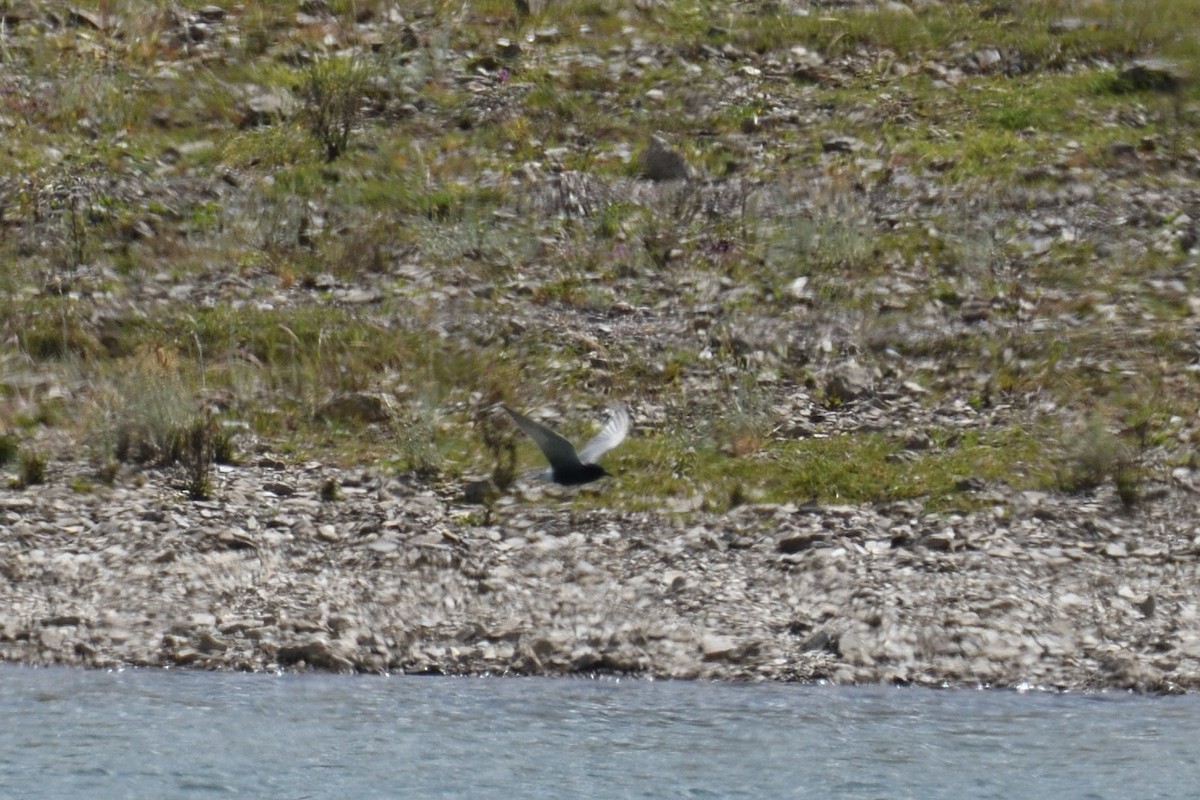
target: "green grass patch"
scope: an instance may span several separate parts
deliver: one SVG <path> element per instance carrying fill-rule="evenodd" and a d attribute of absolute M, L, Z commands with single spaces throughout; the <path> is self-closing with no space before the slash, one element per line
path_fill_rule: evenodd
<path fill-rule="evenodd" d="M 580 502 L 639 509 L 663 509 L 676 500 L 701 496 L 707 510 L 726 511 L 731 497 L 773 503 L 876 504 L 918 499 L 930 510 L 971 510 L 994 502 L 967 489 L 967 481 L 1006 485 L 1015 488 L 1050 488 L 1055 484 L 1053 458 L 1038 435 L 1018 427 L 985 431 L 935 432 L 932 449 L 905 451 L 903 441 L 878 433 L 854 434 L 790 441 L 771 441 L 748 455 L 737 457 L 704 442 L 689 442 L 687 437 L 658 436 L 631 440 L 605 462 L 616 477 L 613 489 L 597 500 L 585 494 Z"/>

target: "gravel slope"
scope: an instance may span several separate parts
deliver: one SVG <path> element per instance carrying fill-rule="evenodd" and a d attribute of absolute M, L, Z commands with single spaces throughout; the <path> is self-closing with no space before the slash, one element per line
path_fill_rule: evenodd
<path fill-rule="evenodd" d="M 537 507 L 502 503 L 493 526 L 464 523 L 473 512 L 415 482 L 312 466 L 222 468 L 217 502 L 188 502 L 153 481 L 83 494 L 53 487 L 0 497 L 0 659 L 103 667 L 124 664 L 249 670 L 307 668 L 346 671 L 549 674 L 612 671 L 667 677 L 877 682 L 1170 692 L 1200 688 L 1199 529 L 1191 489 L 1172 486 L 1146 510 L 1130 516 L 1112 515 L 1113 498 L 1068 501 L 1034 492 L 1012 497 L 1009 510 L 962 516 L 927 516 L 908 504 L 885 509 L 748 505 L 722 515 L 627 514 L 571 511 L 533 486 Z M 343 500 L 322 503 L 316 493 L 330 476 L 344 480 Z"/>

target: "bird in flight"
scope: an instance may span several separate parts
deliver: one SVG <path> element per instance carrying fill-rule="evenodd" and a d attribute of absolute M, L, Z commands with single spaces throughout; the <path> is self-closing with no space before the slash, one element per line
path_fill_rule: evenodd
<path fill-rule="evenodd" d="M 597 480 L 610 474 L 595 462 L 605 453 L 614 448 L 626 438 L 631 424 L 627 409 L 622 403 L 611 407 L 609 418 L 600 431 L 577 452 L 574 446 L 564 437 L 547 427 L 503 405 L 520 429 L 536 443 L 550 464 L 550 468 L 540 476 L 566 486 L 580 485 Z"/>

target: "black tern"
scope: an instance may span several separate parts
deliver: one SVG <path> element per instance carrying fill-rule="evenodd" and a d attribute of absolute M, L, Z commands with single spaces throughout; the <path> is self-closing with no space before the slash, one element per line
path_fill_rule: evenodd
<path fill-rule="evenodd" d="M 564 437 L 547 427 L 503 405 L 505 409 L 524 433 L 536 443 L 550 464 L 550 469 L 541 475 L 561 485 L 572 486 L 588 483 L 609 475 L 607 471 L 595 462 L 605 453 L 620 444 L 627 436 L 630 426 L 630 418 L 624 405 L 616 405 L 611 408 L 609 418 L 600 431 L 577 452 L 574 446 Z"/>

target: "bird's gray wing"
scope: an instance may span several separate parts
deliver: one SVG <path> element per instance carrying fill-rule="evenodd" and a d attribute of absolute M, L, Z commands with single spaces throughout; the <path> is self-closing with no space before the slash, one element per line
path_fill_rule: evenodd
<path fill-rule="evenodd" d="M 542 425 L 504 405 L 503 407 L 525 434 L 529 436 L 538 446 L 553 467 L 580 466 L 580 460 L 573 445 L 566 439 L 546 426 Z"/>
<path fill-rule="evenodd" d="M 589 440 L 579 452 L 577 457 L 584 464 L 595 463 L 603 454 L 619 445 L 627 437 L 631 424 L 630 417 L 624 404 L 615 404 L 610 409 L 609 418 L 603 427 L 593 438 Z"/>

